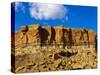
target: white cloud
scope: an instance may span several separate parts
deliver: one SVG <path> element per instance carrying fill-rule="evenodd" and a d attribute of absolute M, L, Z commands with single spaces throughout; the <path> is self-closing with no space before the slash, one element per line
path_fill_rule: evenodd
<path fill-rule="evenodd" d="M 17 13 L 20 9 L 24 14 L 25 12 L 25 7 L 22 2 L 16 2 L 15 5 L 15 10 Z"/>
<path fill-rule="evenodd" d="M 68 20 L 68 17 L 66 15 L 68 12 L 67 7 L 66 9 L 63 5 L 57 4 L 45 4 L 41 3 L 43 4 L 37 3 L 31 3 L 30 6 L 29 10 L 30 12 L 30 16 L 36 19 L 41 19 L 39 20 L 44 19 L 46 20 L 51 19 L 64 19 L 65 18 L 66 20 L 66 16 Z"/>

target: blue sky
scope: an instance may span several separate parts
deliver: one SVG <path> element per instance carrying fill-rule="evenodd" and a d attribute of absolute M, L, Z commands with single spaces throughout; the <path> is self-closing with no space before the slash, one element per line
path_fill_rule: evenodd
<path fill-rule="evenodd" d="M 15 12 L 15 31 L 18 31 L 20 27 L 20 26 L 27 25 L 36 24 L 40 24 L 42 26 L 49 26 L 47 25 L 55 26 L 62 25 L 66 27 L 76 28 L 80 28 L 91 29 L 95 31 L 96 33 L 97 31 L 97 7 L 84 6 L 68 5 L 64 5 L 58 4 L 60 5 L 56 4 L 57 5 L 51 4 L 47 4 L 33 3 L 23 2 L 25 3 L 21 2 L 17 2 L 16 4 L 15 2 L 15 9 L 13 4 L 12 7 L 13 9 L 14 7 Z"/>

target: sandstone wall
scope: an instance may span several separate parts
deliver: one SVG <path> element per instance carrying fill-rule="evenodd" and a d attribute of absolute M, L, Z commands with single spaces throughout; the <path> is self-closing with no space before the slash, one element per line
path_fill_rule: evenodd
<path fill-rule="evenodd" d="M 68 28 L 61 26 L 52 27 L 50 26 L 41 27 L 41 26 L 37 24 L 32 24 L 34 25 L 26 26 L 21 26 L 19 31 L 14 33 L 12 31 L 12 40 L 11 40 L 13 45 L 16 45 L 14 46 L 21 44 L 27 44 L 31 43 L 36 44 L 42 43 L 40 44 L 45 43 L 49 43 L 47 44 L 51 43 L 49 44 L 54 43 L 61 43 L 65 44 L 70 43 L 75 43 L 73 44 L 78 43 L 83 43 L 85 42 L 89 44 L 91 43 L 95 43 L 96 39 L 96 34 L 93 30 L 79 29 L 72 28 Z"/>

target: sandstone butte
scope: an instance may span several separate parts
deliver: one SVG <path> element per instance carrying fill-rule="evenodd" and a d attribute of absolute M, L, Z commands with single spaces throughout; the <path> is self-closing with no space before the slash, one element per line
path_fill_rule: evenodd
<path fill-rule="evenodd" d="M 19 31 L 15 32 L 12 32 L 11 39 L 12 37 L 11 43 L 12 41 L 12 45 L 17 46 L 17 45 L 26 44 L 32 44 L 30 43 L 36 44 L 40 44 L 38 45 L 46 43 L 49 44 L 65 44 L 66 46 L 66 43 L 72 43 L 72 41 L 75 45 L 75 43 L 79 44 L 77 43 L 81 43 L 85 42 L 89 44 L 88 45 L 91 43 L 95 43 L 97 38 L 96 35 L 96 34 L 93 30 L 89 29 L 83 29 L 79 28 L 81 29 L 69 28 L 61 26 L 54 26 L 56 27 L 48 26 L 41 26 L 38 24 L 31 24 L 33 25 L 25 26 L 21 26 Z"/>

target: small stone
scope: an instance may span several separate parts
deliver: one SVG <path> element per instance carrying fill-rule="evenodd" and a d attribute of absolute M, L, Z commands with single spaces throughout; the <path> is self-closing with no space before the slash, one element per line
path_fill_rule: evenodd
<path fill-rule="evenodd" d="M 54 61 L 54 65 L 56 69 L 61 63 L 61 59 L 57 59 L 59 60 Z"/>

